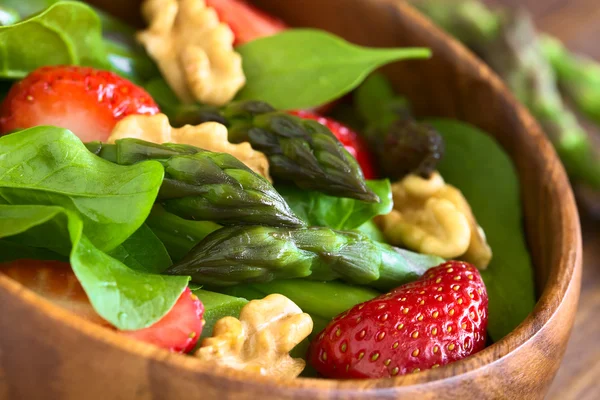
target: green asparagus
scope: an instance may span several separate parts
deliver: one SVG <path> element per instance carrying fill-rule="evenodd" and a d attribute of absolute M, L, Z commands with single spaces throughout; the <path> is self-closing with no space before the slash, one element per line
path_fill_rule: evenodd
<path fill-rule="evenodd" d="M 529 15 L 523 12 L 518 12 L 513 14 L 506 14 L 499 36 L 485 48 L 483 57 L 497 73 L 501 76 L 516 95 L 530 110 L 542 126 L 555 147 L 569 175 L 576 180 L 600 189 L 600 160 L 596 155 L 587 133 L 579 123 L 576 117 L 564 104 L 556 83 L 556 77 L 550 65 L 543 55 L 533 23 Z"/>
<path fill-rule="evenodd" d="M 559 91 L 554 71 L 545 56 L 551 55 L 547 44 L 542 46 L 529 15 L 521 11 L 514 13 L 492 11 L 477 0 L 456 0 L 448 2 L 441 2 L 433 0 L 414 0 L 414 4 L 443 28 L 454 35 L 481 56 L 505 81 L 507 85 L 539 121 L 556 149 L 567 171 L 573 180 L 600 190 L 600 160 L 587 133 L 578 122 L 576 117 L 564 104 Z M 561 75 L 566 76 L 566 70 Z"/>
<path fill-rule="evenodd" d="M 192 276 L 192 282 L 215 286 L 228 286 L 242 283 L 267 282 L 277 279 L 287 279 L 308 277 L 313 280 L 329 281 L 339 279 L 355 284 L 368 285 L 381 290 L 386 290 L 416 279 L 422 275 L 426 270 L 444 261 L 439 257 L 415 253 L 370 240 L 367 236 L 357 231 L 337 231 L 327 228 L 318 227 L 297 229 L 277 228 L 254 226 L 238 226 L 223 228 L 212 233 L 202 241 L 183 259 L 169 268 L 166 274 Z"/>
<path fill-rule="evenodd" d="M 547 35 L 540 35 L 540 41 L 543 54 L 552 66 L 558 78 L 559 83 L 566 96 L 574 102 L 578 108 L 589 118 L 593 121 L 600 124 L 600 65 L 591 59 L 573 54 L 557 39 Z"/>
<path fill-rule="evenodd" d="M 161 162 L 165 169 L 165 176 L 157 200 L 167 210 L 185 219 L 211 221 L 224 225 L 257 224 L 292 227 L 299 227 L 305 224 L 292 213 L 285 201 L 265 178 L 255 173 L 234 157 L 228 154 L 211 152 L 187 145 L 169 144 L 156 144 L 136 139 L 122 139 L 113 144 L 89 143 L 85 146 L 93 153 L 109 161 L 122 165 L 130 165 L 147 160 L 156 160 Z"/>
<path fill-rule="evenodd" d="M 317 334 L 336 316 L 358 304 L 376 298 L 380 293 L 371 289 L 359 286 L 351 286 L 338 281 L 326 282 L 312 281 L 301 279 L 292 279 L 290 280 L 280 280 L 267 283 L 258 283 L 234 286 L 221 289 L 224 293 L 234 296 L 243 297 L 250 300 L 262 298 L 270 294 L 276 293 L 281 294 L 293 301 L 305 312 L 311 315 L 314 324 L 313 335 Z"/>
<path fill-rule="evenodd" d="M 235 143 L 247 141 L 251 143 L 252 147 L 266 154 L 269 160 L 271 174 L 276 178 L 285 181 L 292 181 L 302 188 L 319 191 L 335 196 L 352 198 L 372 202 L 380 200 L 366 185 L 362 171 L 356 161 L 345 149 L 329 129 L 315 121 L 302 119 L 284 112 L 279 112 L 266 103 L 251 101 L 234 102 L 221 109 L 197 104 L 185 105 L 179 104 L 164 81 L 154 80 L 145 87 L 153 96 L 158 99 L 162 109 L 167 114 L 172 125 L 177 127 L 185 125 L 213 121 L 227 125 L 229 130 L 229 140 Z"/>
<path fill-rule="evenodd" d="M 367 187 L 361 170 L 356 160 L 347 151 L 328 128 L 315 121 L 302 119 L 284 112 L 278 112 L 265 103 L 249 101 L 231 103 L 223 109 L 223 115 L 228 123 L 230 141 L 235 142 L 249 141 L 254 148 L 265 153 L 269 159 L 272 176 L 295 182 L 300 188 L 316 190 L 335 196 L 352 198 L 372 202 L 379 201 L 378 197 Z"/>
<path fill-rule="evenodd" d="M 184 257 L 191 249 L 212 232 L 222 227 L 214 222 L 206 221 L 193 221 L 183 219 L 167 211 L 160 204 L 155 204 L 146 222 L 158 238 L 162 241 L 173 261 L 178 261 Z"/>
<path fill-rule="evenodd" d="M 249 301 L 239 296 L 235 297 L 223 294 L 200 289 L 192 289 L 193 294 L 197 295 L 204 307 L 204 312 L 203 317 L 205 321 L 205 324 L 202 330 L 201 338 L 212 336 L 214 326 L 217 321 L 224 317 L 230 316 L 238 318 L 241 310 Z"/>
<path fill-rule="evenodd" d="M 400 179 L 411 173 L 418 174 L 425 178 L 430 176 L 443 156 L 444 150 L 443 140 L 439 133 L 430 126 L 416 121 L 410 113 L 408 101 L 404 98 L 397 96 L 388 80 L 382 74 L 374 73 L 358 89 L 353 97 L 358 113 L 367 125 L 363 132 L 382 172 L 390 178 Z"/>

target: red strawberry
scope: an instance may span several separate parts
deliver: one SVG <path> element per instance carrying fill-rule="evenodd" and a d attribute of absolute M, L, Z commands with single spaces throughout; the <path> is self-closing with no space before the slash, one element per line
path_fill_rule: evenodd
<path fill-rule="evenodd" d="M 318 336 L 311 344 L 308 354 L 308 361 L 324 377 L 342 379 L 391 377 L 436 367 L 456 361 L 485 348 L 488 300 L 484 284 L 476 268 L 464 262 L 450 261 L 429 270 L 421 280 L 400 287 L 373 300 L 363 303 L 336 317 Z"/>
<path fill-rule="evenodd" d="M 85 292 L 71 268 L 69 263 L 54 261 L 47 261 L 23 259 L 0 265 L 0 272 L 5 274 L 39 295 L 89 321 L 108 327 L 110 324 L 99 316 L 91 305 Z"/>
<path fill-rule="evenodd" d="M 106 140 L 114 126 L 121 119 L 132 114 L 155 114 L 159 112 L 158 106 L 147 92 L 141 88 L 111 72 L 98 70 L 88 67 L 66 66 L 50 66 L 37 69 L 12 87 L 0 108 L 0 133 L 5 134 L 15 130 L 41 125 L 52 125 L 70 129 L 83 141 Z"/>
<path fill-rule="evenodd" d="M 309 111 L 293 111 L 291 113 L 305 119 L 310 119 L 315 120 L 330 129 L 342 144 L 343 144 L 350 154 L 356 158 L 361 168 L 366 179 L 372 179 L 376 178 L 375 169 L 373 159 L 366 144 L 360 135 L 346 126 L 330 118 L 324 117 L 316 113 Z"/>
<path fill-rule="evenodd" d="M 24 286 L 60 306 L 90 321 L 109 328 L 114 329 L 110 324 L 99 316 L 90 303 L 82 287 L 68 263 L 56 261 L 24 260 L 19 260 L 0 265 L 0 273 L 4 273 Z M 203 304 L 187 287 L 169 313 L 156 323 L 147 328 L 134 331 L 120 331 L 121 334 L 176 352 L 187 352 L 192 350 L 197 342 L 203 328 Z"/>
<path fill-rule="evenodd" d="M 175 352 L 189 352 L 194 348 L 198 340 L 204 325 L 203 314 L 204 308 L 197 296 L 193 294 L 189 288 L 186 288 L 176 303 L 171 311 L 155 324 L 147 328 L 134 331 L 123 331 L 122 334 L 138 340 L 150 343 Z"/>
<path fill-rule="evenodd" d="M 286 25 L 277 19 L 255 8 L 244 1 L 238 0 L 206 0 L 206 4 L 210 7 L 214 8 L 222 22 L 228 24 L 235 36 L 235 45 L 239 45 L 261 37 L 273 35 L 287 28 Z"/>

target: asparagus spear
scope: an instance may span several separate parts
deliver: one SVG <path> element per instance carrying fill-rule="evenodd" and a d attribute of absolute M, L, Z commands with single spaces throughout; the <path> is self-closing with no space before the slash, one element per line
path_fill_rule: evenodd
<path fill-rule="evenodd" d="M 579 123 L 576 117 L 564 104 L 556 83 L 556 77 L 550 65 L 543 55 L 533 23 L 529 15 L 523 12 L 518 12 L 513 14 L 507 14 L 497 39 L 488 46 L 483 54 L 484 58 L 490 65 L 506 82 L 516 95 L 530 110 L 540 123 L 556 149 L 569 175 L 576 180 L 600 189 L 600 163 L 587 133 Z"/>
<path fill-rule="evenodd" d="M 262 227 L 258 226 L 238 226 L 223 228 L 210 234 L 183 259 L 169 268 L 166 274 L 192 276 L 192 281 L 201 284 L 217 286 L 228 286 L 242 283 L 267 282 L 277 279 L 285 279 L 309 277 L 314 280 L 327 281 L 341 279 L 353 284 L 368 285 L 379 289 L 386 290 L 416 279 L 428 269 L 441 263 L 442 259 L 436 256 L 422 255 L 370 240 L 367 236 L 357 231 L 337 231 L 321 227 L 297 229 Z"/>
<path fill-rule="evenodd" d="M 600 161 L 587 133 L 578 122 L 576 117 L 563 103 L 552 67 L 545 57 L 549 55 L 548 47 L 544 55 L 530 16 L 522 11 L 514 13 L 494 12 L 476 0 L 456 0 L 449 2 L 440 2 L 433 0 L 415 0 L 414 4 L 443 28 L 458 38 L 480 55 L 505 81 L 507 85 L 539 121 L 556 149 L 567 171 L 573 180 L 600 190 Z"/>
<path fill-rule="evenodd" d="M 215 107 L 195 104 L 189 105 L 180 105 L 175 102 L 169 90 L 161 80 L 155 80 L 146 86 L 155 98 L 161 99 L 161 109 L 166 112 L 172 125 L 177 126 L 213 121 L 227 125 L 229 129 L 229 140 L 236 143 L 247 141 L 251 143 L 252 147 L 266 154 L 269 160 L 271 175 L 281 180 L 292 181 L 302 188 L 320 191 L 335 196 L 352 198 L 372 202 L 379 201 L 378 197 L 366 186 L 362 172 L 357 162 L 345 149 L 329 129 L 314 121 L 306 120 L 276 110 L 266 103 L 253 101 L 234 102 L 221 109 Z"/>
<path fill-rule="evenodd" d="M 223 294 L 200 289 L 193 289 L 192 291 L 200 300 L 204 307 L 204 312 L 203 317 L 205 321 L 202 331 L 201 338 L 210 337 L 212 333 L 215 323 L 220 319 L 227 316 L 232 316 L 238 318 L 242 307 L 248 303 L 248 300 L 239 295 L 235 297 Z M 251 300 L 255 298 L 254 297 L 249 299 Z"/>
<path fill-rule="evenodd" d="M 547 35 L 541 35 L 540 40 L 542 52 L 553 68 L 558 78 L 559 83 L 566 96 L 571 99 L 586 116 L 597 123 L 600 123 L 600 65 L 591 59 L 573 54 L 557 39 Z"/>
<path fill-rule="evenodd" d="M 425 178 L 430 176 L 443 156 L 444 150 L 444 144 L 441 135 L 430 126 L 426 124 L 417 122 L 410 113 L 408 101 L 396 95 L 388 80 L 381 74 L 375 73 L 368 78 L 358 89 L 353 97 L 358 113 L 367 125 L 364 134 L 372 151 L 376 156 L 380 169 L 385 175 L 395 179 L 400 179 L 411 173 L 418 174 Z"/>
<path fill-rule="evenodd" d="M 345 149 L 329 129 L 316 121 L 306 120 L 275 110 L 266 103 L 251 101 L 243 101 L 230 104 L 224 108 L 222 113 L 229 125 L 229 139 L 234 142 L 249 141 L 254 148 L 265 153 L 269 159 L 271 173 L 278 178 L 292 181 L 302 188 L 320 191 L 334 196 L 347 197 L 372 202 L 379 201 L 378 197 L 366 186 L 362 172 L 357 162 Z"/>
<path fill-rule="evenodd" d="M 318 333 L 336 316 L 358 304 L 376 298 L 380 293 L 372 289 L 359 286 L 353 286 L 337 281 L 325 282 L 313 281 L 302 279 L 293 279 L 289 280 L 280 280 L 267 283 L 256 283 L 244 285 L 238 285 L 221 289 L 221 291 L 232 296 L 243 297 L 249 300 L 262 298 L 270 294 L 277 293 L 284 295 L 295 303 L 305 312 L 311 315 L 314 324 L 313 335 Z"/>
<path fill-rule="evenodd" d="M 165 166 L 165 176 L 157 200 L 169 211 L 185 219 L 211 221 L 225 225 L 258 224 L 293 227 L 304 226 L 303 222 L 295 216 L 283 199 L 265 178 L 255 173 L 234 157 L 228 154 L 211 152 L 187 145 L 165 144 L 160 145 L 136 139 L 122 139 L 113 144 L 90 143 L 86 145 L 90 151 L 107 160 L 122 165 L 128 165 L 147 160 L 158 160 Z"/>
<path fill-rule="evenodd" d="M 158 238 L 162 241 L 173 261 L 177 261 L 183 258 L 191 249 L 212 232 L 222 227 L 210 221 L 193 221 L 183 219 L 167 211 L 159 204 L 155 204 L 146 222 Z"/>

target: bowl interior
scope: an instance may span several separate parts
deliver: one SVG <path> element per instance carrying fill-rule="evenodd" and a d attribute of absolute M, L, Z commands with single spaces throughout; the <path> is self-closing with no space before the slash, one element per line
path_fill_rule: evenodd
<path fill-rule="evenodd" d="M 450 117 L 471 123 L 490 133 L 509 153 L 519 172 L 525 217 L 525 228 L 534 264 L 539 301 L 533 313 L 511 334 L 474 356 L 440 369 L 383 381 L 340 382 L 310 379 L 303 379 L 282 383 L 258 377 L 249 383 L 246 375 L 221 369 L 210 371 L 197 360 L 175 355 L 165 356 L 163 351 L 148 350 L 148 346 L 137 343 L 115 344 L 121 339 L 114 335 L 108 341 L 121 349 L 159 361 L 172 368 L 198 372 L 198 376 L 219 377 L 233 386 L 242 384 L 265 385 L 261 390 L 280 386 L 301 388 L 305 390 L 357 390 L 361 387 L 380 388 L 429 382 L 475 370 L 502 358 L 534 336 L 549 320 L 560 305 L 574 276 L 574 269 L 580 260 L 581 242 L 576 208 L 566 176 L 552 149 L 537 124 L 506 90 L 498 78 L 461 46 L 441 32 L 403 2 L 392 0 L 298 0 L 292 1 L 270 0 L 252 0 L 254 4 L 296 26 L 311 26 L 331 31 L 355 43 L 379 47 L 406 46 L 426 46 L 432 48 L 434 56 L 431 60 L 397 63 L 384 69 L 398 91 L 410 98 L 418 115 Z M 91 2 L 136 24 L 140 23 L 137 1 L 96 0 Z M 81 324 L 86 332 L 97 339 L 106 334 L 101 329 Z M 55 309 L 51 315 L 59 315 Z"/>

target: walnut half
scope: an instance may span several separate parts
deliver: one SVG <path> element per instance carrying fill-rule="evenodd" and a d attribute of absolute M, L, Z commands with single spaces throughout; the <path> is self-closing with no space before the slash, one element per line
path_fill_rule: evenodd
<path fill-rule="evenodd" d="M 471 263 L 484 270 L 492 259 L 492 252 L 486 240 L 483 230 L 478 224 L 467 201 L 458 189 L 446 183 L 437 171 L 428 180 L 415 175 L 410 175 L 392 185 L 394 208 L 390 214 L 378 218 L 378 222 L 387 240 L 393 245 L 403 245 L 413 250 L 423 253 L 437 255 L 444 258 L 458 258 Z"/>
<path fill-rule="evenodd" d="M 298 376 L 305 367 L 305 361 L 301 359 L 294 359 L 288 353 L 311 333 L 313 326 L 312 318 L 300 309 L 297 305 L 287 298 L 279 294 L 272 294 L 261 300 L 253 300 L 242 308 L 239 320 L 233 317 L 226 317 L 221 319 L 215 324 L 212 337 L 204 339 L 200 348 L 195 355 L 207 362 L 271 377 L 284 378 L 293 378 Z"/>
<path fill-rule="evenodd" d="M 204 0 L 145 0 L 142 6 L 142 14 L 149 24 L 148 28 L 138 34 L 138 39 L 144 46 L 149 54 L 157 63 L 163 75 L 180 100 L 187 103 L 197 100 L 205 104 L 221 106 L 232 100 L 235 95 L 245 84 L 245 77 L 243 72 L 241 56 L 233 50 L 233 34 L 228 25 L 220 22 L 215 10 L 207 6 Z"/>
<path fill-rule="evenodd" d="M 180 128 L 172 128 L 167 116 L 163 114 L 149 115 L 130 115 L 117 123 L 108 139 L 109 144 L 119 139 L 128 138 L 135 138 L 158 144 L 166 143 L 187 144 L 206 150 L 231 154 L 255 172 L 270 180 L 269 171 L 269 163 L 267 157 L 261 152 L 254 150 L 249 143 L 232 144 L 228 140 L 228 132 L 225 126 L 216 122 L 207 122 L 196 126 L 186 125 Z"/>

